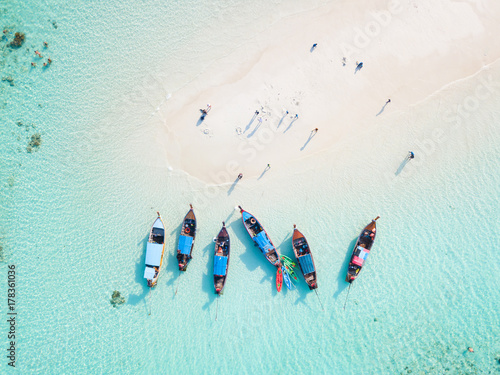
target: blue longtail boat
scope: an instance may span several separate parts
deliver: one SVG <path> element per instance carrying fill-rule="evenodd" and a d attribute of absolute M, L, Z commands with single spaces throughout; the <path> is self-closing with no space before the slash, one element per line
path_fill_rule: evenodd
<path fill-rule="evenodd" d="M 304 277 L 305 280 L 310 290 L 318 288 L 317 281 L 316 271 L 314 262 L 310 248 L 304 235 L 297 229 L 294 223 L 294 230 L 292 238 L 292 245 L 294 253 Z"/>
<path fill-rule="evenodd" d="M 213 275 L 214 273 L 214 286 L 216 294 L 221 295 L 226 281 L 229 262 L 230 256 L 230 238 L 223 221 L 223 226 L 218 235 L 216 239 L 215 245 L 214 264 Z"/>
<path fill-rule="evenodd" d="M 267 233 L 257 219 L 253 215 L 241 208 L 241 206 L 238 206 L 242 215 L 242 220 L 245 227 L 254 242 L 265 256 L 268 261 L 272 264 L 277 267 L 281 267 L 280 255 L 270 239 Z"/>
<path fill-rule="evenodd" d="M 194 244 L 196 233 L 196 217 L 195 217 L 192 205 L 190 203 L 190 209 L 184 218 L 179 239 L 177 254 L 178 265 L 180 271 L 186 271 L 189 262 L 192 258 L 192 252 Z"/>

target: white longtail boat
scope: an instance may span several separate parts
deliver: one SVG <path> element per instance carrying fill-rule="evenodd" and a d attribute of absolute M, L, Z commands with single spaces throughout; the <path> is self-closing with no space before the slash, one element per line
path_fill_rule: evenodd
<path fill-rule="evenodd" d="M 158 278 L 162 263 L 165 244 L 165 228 L 159 212 L 157 212 L 158 216 L 152 226 L 149 237 L 146 250 L 145 268 L 144 277 L 147 281 L 149 287 L 154 287 L 157 283 Z"/>

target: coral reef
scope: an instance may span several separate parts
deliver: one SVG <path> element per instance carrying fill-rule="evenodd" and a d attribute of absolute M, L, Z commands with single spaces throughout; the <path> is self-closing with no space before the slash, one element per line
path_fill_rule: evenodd
<path fill-rule="evenodd" d="M 125 303 L 125 298 L 121 296 L 120 292 L 115 290 L 112 294 L 112 299 L 111 297 L 110 303 L 114 306 L 112 307 L 116 307 Z"/>
<path fill-rule="evenodd" d="M 25 36 L 25 34 L 20 32 L 17 32 L 16 31 L 14 40 L 9 44 L 10 47 L 17 48 L 21 47 L 24 42 Z"/>
<path fill-rule="evenodd" d="M 7 77 L 2 77 L 2 81 L 8 82 L 11 85 L 9 86 L 14 86 L 14 79 L 10 76 L 5 76 Z"/>
<path fill-rule="evenodd" d="M 27 150 L 30 154 L 34 149 L 35 151 L 38 149 L 42 142 L 41 135 L 38 133 L 36 133 L 31 136 L 31 140 L 28 145 L 27 148 Z"/>

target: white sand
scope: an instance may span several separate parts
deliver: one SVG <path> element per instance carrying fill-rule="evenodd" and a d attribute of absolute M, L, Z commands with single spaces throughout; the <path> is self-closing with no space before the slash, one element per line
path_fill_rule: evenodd
<path fill-rule="evenodd" d="M 381 119 L 397 112 L 410 111 L 411 107 L 450 83 L 473 74 L 498 59 L 500 55 L 499 25 L 500 3 L 493 1 L 386 1 L 350 0 L 327 6 L 313 12 L 303 13 L 282 20 L 261 33 L 253 43 L 240 48 L 211 66 L 206 72 L 180 90 L 161 109 L 165 129 L 159 133 L 169 165 L 209 183 L 232 182 L 240 171 L 246 178 L 260 177 L 267 164 L 271 163 L 271 173 L 285 164 L 309 155 L 314 164 L 314 154 L 334 148 L 343 140 L 366 136 L 365 130 L 369 129 L 371 134 L 382 123 Z M 213 106 L 205 120 L 199 125 L 200 111 L 209 103 Z M 357 61 L 363 61 L 364 67 L 354 75 Z M 390 124 L 401 134 L 401 123 Z M 311 138 L 313 128 L 319 128 L 318 133 Z M 377 117 L 389 97 L 391 101 Z M 311 52 L 312 43 L 318 43 L 318 47 Z M 261 111 L 251 123 L 255 110 Z M 342 57 L 346 57 L 346 66 L 342 64 Z M 299 119 L 291 123 L 296 113 Z"/>

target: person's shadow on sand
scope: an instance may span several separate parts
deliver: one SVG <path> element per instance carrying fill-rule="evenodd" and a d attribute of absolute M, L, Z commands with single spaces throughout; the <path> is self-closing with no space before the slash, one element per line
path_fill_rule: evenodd
<path fill-rule="evenodd" d="M 294 120 L 293 118 L 289 125 L 284 131 L 283 133 L 285 133 L 291 128 L 293 124 L 297 119 L 298 118 L 294 118 Z"/>
<path fill-rule="evenodd" d="M 256 118 L 258 114 L 256 113 L 255 113 L 248 124 L 247 125 L 244 130 L 242 134 L 243 134 L 249 130 L 252 124 Z"/>
<path fill-rule="evenodd" d="M 240 179 L 237 177 L 235 181 L 232 184 L 227 193 L 228 196 L 232 193 L 235 188 L 237 184 Z"/>
<path fill-rule="evenodd" d="M 376 116 L 380 116 L 378 115 L 382 114 L 389 102 L 386 102 L 381 109 L 376 115 Z"/>
<path fill-rule="evenodd" d="M 280 120 L 277 126 L 277 129 L 279 129 L 279 128 L 287 115 L 287 113 L 285 113 Z"/>
<path fill-rule="evenodd" d="M 258 178 L 257 180 L 260 180 L 270 168 L 271 167 L 267 166 L 266 167 L 259 177 Z"/>
<path fill-rule="evenodd" d="M 410 159 L 407 157 L 406 156 L 404 160 L 403 160 L 395 173 L 396 177 L 397 176 L 402 172 L 404 168 L 408 163 L 411 159 Z"/>
<path fill-rule="evenodd" d="M 309 137 L 305 143 L 301 148 L 300 151 L 303 151 L 307 145 L 317 133 L 317 131 L 313 130 L 312 130 L 310 135 L 309 136 Z"/>
<path fill-rule="evenodd" d="M 247 135 L 247 138 L 249 138 L 253 136 L 257 131 L 260 127 L 262 123 L 262 121 L 259 121 L 258 125 L 256 126 L 252 132 Z"/>

